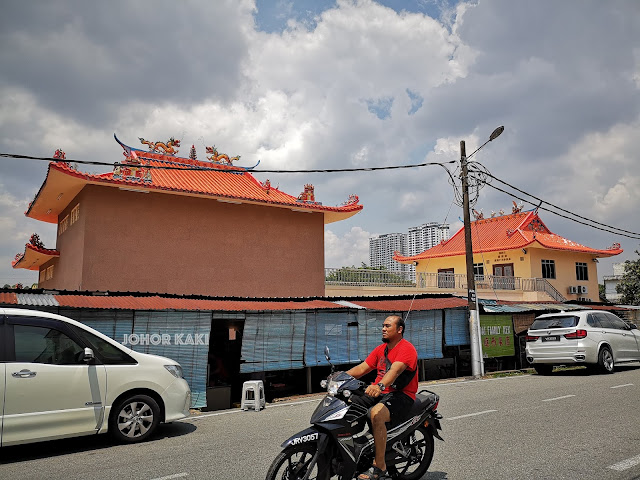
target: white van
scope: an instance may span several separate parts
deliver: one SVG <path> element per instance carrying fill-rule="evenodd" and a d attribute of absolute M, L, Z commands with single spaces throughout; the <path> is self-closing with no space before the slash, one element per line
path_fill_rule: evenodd
<path fill-rule="evenodd" d="M 191 400 L 191 392 L 178 363 L 167 358 L 135 352 L 97 331 L 71 319 L 59 315 L 24 309 L 0 308 L 0 445 L 5 446 L 77 436 L 109 432 L 119 441 L 132 443 L 147 439 L 161 422 L 171 422 L 188 416 Z"/>

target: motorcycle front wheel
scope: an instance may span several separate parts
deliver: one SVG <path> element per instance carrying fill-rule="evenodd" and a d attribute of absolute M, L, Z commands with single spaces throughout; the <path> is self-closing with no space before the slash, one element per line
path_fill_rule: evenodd
<path fill-rule="evenodd" d="M 285 449 L 277 456 L 271 465 L 266 476 L 266 480 L 301 480 L 311 468 L 311 472 L 308 478 L 310 480 L 320 480 L 329 476 L 319 475 L 317 465 L 311 465 L 312 460 L 316 452 L 316 444 L 299 444 Z"/>
<path fill-rule="evenodd" d="M 421 479 L 428 469 L 433 458 L 434 452 L 434 440 L 430 431 L 425 426 L 420 426 L 414 432 L 402 442 L 404 448 L 409 454 L 408 458 L 397 455 L 393 466 L 389 465 L 388 469 L 395 480 L 416 480 Z"/>

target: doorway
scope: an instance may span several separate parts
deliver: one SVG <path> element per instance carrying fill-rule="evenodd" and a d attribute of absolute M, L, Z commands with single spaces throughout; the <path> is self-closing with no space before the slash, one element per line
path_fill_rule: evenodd
<path fill-rule="evenodd" d="M 495 289 L 510 290 L 515 290 L 515 282 L 513 262 L 508 264 L 493 264 L 493 284 Z"/>

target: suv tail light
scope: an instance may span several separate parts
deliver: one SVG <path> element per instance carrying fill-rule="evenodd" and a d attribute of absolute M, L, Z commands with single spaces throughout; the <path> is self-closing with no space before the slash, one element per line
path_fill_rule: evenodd
<path fill-rule="evenodd" d="M 538 340 L 539 336 L 526 335 L 525 340 L 527 342 L 532 342 Z"/>
<path fill-rule="evenodd" d="M 583 329 L 579 329 L 574 332 L 565 334 L 564 337 L 567 339 L 582 339 L 586 337 L 587 335 L 587 331 Z"/>

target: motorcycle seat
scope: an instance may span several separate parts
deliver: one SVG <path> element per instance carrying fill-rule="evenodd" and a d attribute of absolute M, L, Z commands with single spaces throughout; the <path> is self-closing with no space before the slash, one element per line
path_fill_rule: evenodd
<path fill-rule="evenodd" d="M 425 407 L 431 403 L 432 401 L 430 396 L 418 393 L 415 400 L 413 405 L 407 418 L 413 416 L 417 415 L 424 411 Z"/>

